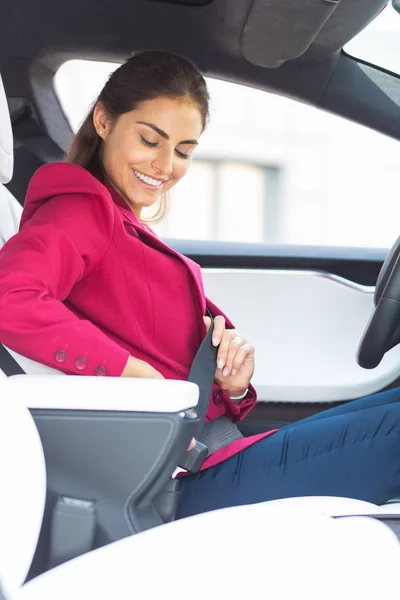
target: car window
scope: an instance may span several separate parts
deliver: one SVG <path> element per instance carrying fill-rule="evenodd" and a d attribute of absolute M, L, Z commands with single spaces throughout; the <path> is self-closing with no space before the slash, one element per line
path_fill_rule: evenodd
<path fill-rule="evenodd" d="M 189 239 L 341 246 L 390 247 L 399 234 L 400 208 L 398 185 L 400 146 L 398 142 L 360 125 L 288 98 L 252 88 L 214 79 L 207 79 L 212 100 L 211 121 L 196 150 L 188 174 L 171 192 L 169 214 L 165 221 L 153 228 L 163 237 Z M 75 131 L 116 64 L 74 60 L 64 64 L 55 75 L 55 86 L 63 109 Z"/>

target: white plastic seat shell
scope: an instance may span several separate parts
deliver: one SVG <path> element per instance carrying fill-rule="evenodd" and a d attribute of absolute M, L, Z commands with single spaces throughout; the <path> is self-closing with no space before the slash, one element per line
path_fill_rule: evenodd
<path fill-rule="evenodd" d="M 400 544 L 393 532 L 383 524 L 368 518 L 351 517 L 340 520 L 335 520 L 314 510 L 262 503 L 209 512 L 156 528 L 107 546 L 66 563 L 30 582 L 19 591 L 14 600 L 44 600 L 52 598 L 59 600 L 83 600 L 87 598 L 125 600 L 134 598 L 174 598 L 178 600 L 203 600 L 207 598 L 228 598 L 235 600 L 246 598 L 306 598 L 310 600 L 349 600 L 355 598 L 366 600 L 395 597 L 398 590 L 398 566 L 400 559 Z M 196 563 L 198 572 L 192 571 Z"/>
<path fill-rule="evenodd" d="M 3 384 L 10 401 L 31 409 L 72 410 L 93 410 L 162 413 L 177 413 L 195 407 L 198 401 L 199 387 L 192 382 L 160 379 L 122 378 L 105 378 L 93 376 L 67 376 L 61 382 L 59 378 L 46 375 L 16 375 L 6 379 Z"/>
<path fill-rule="evenodd" d="M 4 185 L 0 184 L 0 246 L 1 248 L 8 239 L 17 233 L 22 212 L 22 207 L 15 198 Z"/>
<path fill-rule="evenodd" d="M 269 501 L 268 504 L 271 506 L 279 505 L 283 507 L 298 509 L 303 508 L 307 510 L 315 510 L 319 513 L 331 516 L 356 515 L 398 514 L 400 517 L 400 502 L 391 502 L 382 506 L 378 506 L 372 503 L 360 500 L 349 498 L 322 496 L 306 496 L 302 497 L 295 497 Z"/>
<path fill-rule="evenodd" d="M 9 116 L 7 100 L 2 79 L 0 74 L 0 183 L 7 183 L 11 180 L 13 172 L 13 137 L 11 123 Z"/>
<path fill-rule="evenodd" d="M 33 420 L 28 410 L 20 403 L 12 401 L 12 397 L 7 392 L 8 381 L 2 377 L 0 381 L 0 446 L 2 491 L 0 497 L 0 561 L 2 577 L 2 584 L 6 592 L 19 588 L 24 582 L 32 561 L 41 527 L 46 495 L 46 477 L 45 462 L 40 438 Z"/>

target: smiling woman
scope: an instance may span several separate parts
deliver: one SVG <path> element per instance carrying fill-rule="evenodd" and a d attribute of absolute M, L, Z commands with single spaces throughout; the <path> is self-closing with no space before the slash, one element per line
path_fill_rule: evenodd
<path fill-rule="evenodd" d="M 116 121 L 110 119 L 104 106 L 99 102 L 95 105 L 93 117 L 94 126 L 103 143 L 99 150 L 104 175 L 140 219 L 142 208 L 151 206 L 186 174 L 190 164 L 189 160 L 203 129 L 202 117 L 198 107 L 190 98 L 178 99 L 161 97 L 141 102 L 137 108 L 121 115 Z"/>
<path fill-rule="evenodd" d="M 195 67 L 183 59 L 166 53 L 144 52 L 132 57 L 112 74 L 75 137 L 66 162 L 46 164 L 35 173 L 29 185 L 19 231 L 0 250 L 0 341 L 13 351 L 70 375 L 154 378 L 187 380 L 193 361 L 213 318 L 212 342 L 217 348 L 217 359 L 203 432 L 209 454 L 201 465 L 202 474 L 187 474 L 181 481 L 177 518 L 228 506 L 303 495 L 354 497 L 379 504 L 400 494 L 400 394 L 398 388 L 346 403 L 283 428 L 244 437 L 236 424 L 254 408 L 257 397 L 253 382 L 255 347 L 235 329 L 228 317 L 205 295 L 200 266 L 165 243 L 142 221 L 142 209 L 153 205 L 186 174 L 190 156 L 204 128 L 208 112 L 208 95 L 205 81 Z M 252 292 L 250 286 L 241 285 L 230 292 L 244 310 Z M 239 215 L 243 223 L 248 204 L 247 194 L 243 193 Z M 231 191 L 236 183 L 233 170 L 227 171 Z M 269 378 L 268 360 L 260 365 Z M 255 295 L 260 302 L 270 289 Z M 187 202 L 191 208 L 195 201 L 188 193 Z"/>
<path fill-rule="evenodd" d="M 159 204 L 155 220 L 162 218 L 166 209 L 165 193 L 175 185 L 187 172 L 192 154 L 206 125 L 208 117 L 208 93 L 204 79 L 196 69 L 182 58 L 157 51 L 146 51 L 137 53 L 112 73 L 74 138 L 66 161 L 82 166 L 101 180 L 106 179 L 140 219 L 142 209 Z"/>

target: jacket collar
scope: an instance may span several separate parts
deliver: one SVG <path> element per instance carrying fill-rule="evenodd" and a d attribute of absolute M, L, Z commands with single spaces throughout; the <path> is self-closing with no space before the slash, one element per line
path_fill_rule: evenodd
<path fill-rule="evenodd" d="M 137 226 L 142 226 L 142 224 L 138 218 L 126 202 L 109 182 L 105 180 L 104 184 L 109 192 L 114 203 L 120 208 L 122 213 L 128 218 L 131 223 Z"/>

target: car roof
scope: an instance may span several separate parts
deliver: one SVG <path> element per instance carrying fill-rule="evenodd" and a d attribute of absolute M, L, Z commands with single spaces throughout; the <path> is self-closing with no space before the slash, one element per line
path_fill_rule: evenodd
<path fill-rule="evenodd" d="M 400 80 L 392 74 L 354 60 L 341 50 L 343 45 L 375 18 L 386 4 L 385 0 L 317 0 L 313 2 L 297 0 L 72 0 L 63 3 L 49 0 L 20 1 L 6 4 L 0 24 L 0 68 L 9 97 L 30 97 L 36 72 L 36 87 L 40 86 L 40 68 L 45 68 L 54 73 L 64 61 L 74 57 L 120 62 L 137 49 L 156 48 L 181 54 L 194 61 L 205 74 L 281 93 L 318 106 L 364 124 L 400 139 L 400 108 L 397 100 L 400 96 Z"/>

